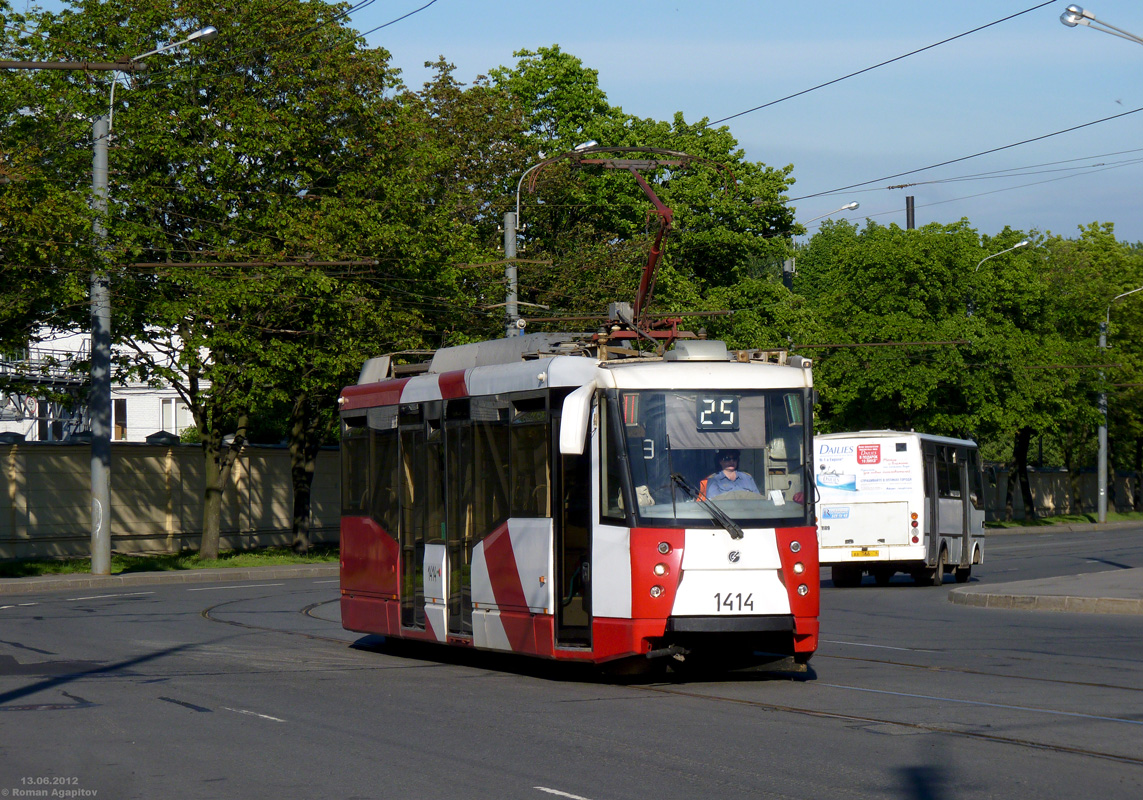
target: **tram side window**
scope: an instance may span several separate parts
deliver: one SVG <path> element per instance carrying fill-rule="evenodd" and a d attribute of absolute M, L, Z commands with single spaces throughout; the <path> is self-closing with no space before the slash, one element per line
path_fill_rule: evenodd
<path fill-rule="evenodd" d="M 550 517 L 550 458 L 549 447 L 551 435 L 550 422 L 544 397 L 517 400 L 513 402 L 513 418 L 510 430 L 512 503 L 511 508 L 513 516 L 526 517 Z"/>
<path fill-rule="evenodd" d="M 397 411 L 395 407 L 369 409 L 369 425 L 371 440 L 371 488 L 369 506 L 370 516 L 390 535 L 396 537 L 400 510 L 399 480 L 400 468 L 397 421 Z"/>
<path fill-rule="evenodd" d="M 364 414 L 360 416 L 343 418 L 341 441 L 342 487 L 342 514 L 348 516 L 359 515 L 365 513 L 368 497 L 369 475 L 369 437 Z"/>
<path fill-rule="evenodd" d="M 600 423 L 604 432 L 602 437 L 603 447 L 601 462 L 604 466 L 600 472 L 602 507 L 603 517 L 614 520 L 622 520 L 626 517 L 622 495 L 622 465 L 620 460 L 621 446 L 609 418 L 610 406 L 606 403 L 600 403 Z"/>
<path fill-rule="evenodd" d="M 509 517 L 510 480 L 509 461 L 509 404 L 504 400 L 497 398 L 472 398 L 471 403 L 471 417 L 474 428 L 473 454 L 475 486 L 473 500 L 474 537 L 478 540 L 490 534 Z"/>

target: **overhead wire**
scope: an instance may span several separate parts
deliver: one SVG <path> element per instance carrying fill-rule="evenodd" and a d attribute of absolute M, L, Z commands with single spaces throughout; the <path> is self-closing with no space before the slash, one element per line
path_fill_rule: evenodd
<path fill-rule="evenodd" d="M 710 127 L 815 91 L 910 57 L 1026 14 L 1056 2 L 1056 0 L 1047 0 L 1040 4 L 959 34 L 865 68 L 786 96 L 708 123 L 704 127 Z"/>

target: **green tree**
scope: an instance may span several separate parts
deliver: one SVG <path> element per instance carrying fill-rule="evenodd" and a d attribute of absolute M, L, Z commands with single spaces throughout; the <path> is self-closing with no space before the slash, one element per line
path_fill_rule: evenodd
<path fill-rule="evenodd" d="M 747 159 L 726 127 L 711 128 L 705 120 L 690 124 L 678 113 L 670 122 L 636 118 L 609 104 L 594 70 L 586 68 L 579 59 L 554 46 L 516 53 L 517 65 L 491 70 L 491 83 L 507 92 L 521 112 L 533 149 L 533 163 L 520 168 L 520 174 L 546 157 L 568 152 L 590 140 L 615 151 L 590 154 L 594 157 L 671 160 L 671 156 L 646 152 L 647 148 L 685 153 L 697 159 L 686 165 L 639 170 L 674 217 L 655 285 L 656 310 L 668 312 L 710 307 L 704 300 L 715 289 L 762 277 L 768 264 L 782 261 L 793 224 L 791 211 L 782 202 L 792 168 L 774 169 Z M 628 172 L 588 166 L 577 170 L 569 159 L 557 159 L 530 173 L 524 187 L 521 206 L 528 258 L 552 264 L 521 267 L 522 296 L 565 313 L 599 314 L 609 301 L 633 299 L 658 228 L 649 200 Z"/>

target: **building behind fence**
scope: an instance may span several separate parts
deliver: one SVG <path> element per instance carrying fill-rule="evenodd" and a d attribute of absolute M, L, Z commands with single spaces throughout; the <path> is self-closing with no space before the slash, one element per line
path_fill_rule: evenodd
<path fill-rule="evenodd" d="M 0 559 L 89 556 L 91 530 L 90 445 L 58 443 L 0 444 Z M 168 553 L 197 548 L 201 537 L 204 500 L 204 459 L 199 445 L 161 445 L 126 443 L 111 446 L 111 513 L 112 551 L 119 553 Z M 235 463 L 223 495 L 220 548 L 239 549 L 292 543 L 293 497 L 289 451 L 283 447 L 245 446 Z M 338 541 L 340 482 L 337 451 L 329 448 L 319 453 L 311 495 L 311 542 Z"/>
<path fill-rule="evenodd" d="M 90 445 L 34 442 L 0 445 L 0 559 L 89 556 L 90 552 Z M 112 550 L 123 553 L 168 553 L 197 548 L 201 537 L 204 499 L 204 457 L 199 445 L 116 444 L 112 445 Z M 291 544 L 293 502 L 289 451 L 282 447 L 246 446 L 235 463 L 223 497 L 220 546 L 225 550 Z M 1030 470 L 1033 499 L 1039 516 L 1096 511 L 1096 473 L 1083 471 L 1073 480 L 1065 470 Z M 319 453 L 311 496 L 311 542 L 338 542 L 340 477 L 337 450 L 327 448 Z M 986 470 L 986 501 L 989 519 L 1004 519 L 1008 469 L 992 467 Z M 1110 483 L 1108 508 L 1128 512 L 1138 494 L 1140 474 L 1119 472 Z M 1026 518 L 1021 491 L 1014 492 L 1014 518 Z"/>

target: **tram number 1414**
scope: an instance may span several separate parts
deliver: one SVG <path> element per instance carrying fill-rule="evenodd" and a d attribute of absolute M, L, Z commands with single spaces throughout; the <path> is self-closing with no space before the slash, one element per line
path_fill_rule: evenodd
<path fill-rule="evenodd" d="M 715 593 L 714 598 L 716 602 L 716 612 L 723 613 L 730 613 L 741 612 L 745 610 L 754 611 L 753 593 L 749 593 L 744 597 L 742 593 Z"/>

